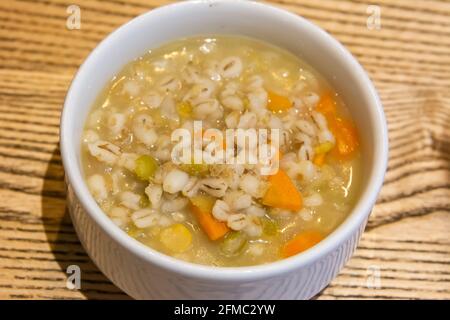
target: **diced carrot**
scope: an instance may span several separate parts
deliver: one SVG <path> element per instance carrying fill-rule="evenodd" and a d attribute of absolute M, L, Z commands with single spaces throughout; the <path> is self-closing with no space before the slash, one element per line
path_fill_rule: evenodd
<path fill-rule="evenodd" d="M 201 227 L 208 236 L 210 240 L 216 240 L 222 237 L 230 231 L 230 230 L 226 224 L 215 219 L 212 215 L 212 209 L 216 200 L 212 197 L 206 196 L 198 196 L 190 199 L 191 201 L 191 208 L 193 213 Z"/>
<path fill-rule="evenodd" d="M 345 120 L 340 118 L 336 118 L 330 125 L 330 128 L 335 138 L 336 142 L 335 146 L 331 153 L 334 157 L 340 160 L 347 160 L 352 157 L 359 146 L 358 136 L 357 133 L 356 128 L 352 122 L 348 120 Z"/>
<path fill-rule="evenodd" d="M 327 153 L 333 149 L 334 145 L 333 143 L 329 142 L 324 142 L 315 147 L 314 150 L 315 155 L 314 156 L 313 163 L 318 166 L 322 166 L 325 162 Z"/>
<path fill-rule="evenodd" d="M 326 92 L 321 97 L 316 109 L 317 111 L 322 113 L 327 118 L 328 125 L 336 140 L 336 144 L 331 153 L 336 158 L 340 160 L 347 160 L 352 157 L 359 146 L 358 137 L 356 128 L 352 122 L 338 116 L 337 111 L 337 103 L 331 92 Z"/>
<path fill-rule="evenodd" d="M 301 195 L 287 174 L 283 170 L 279 169 L 276 174 L 269 176 L 269 186 L 262 200 L 262 203 L 267 206 L 289 210 L 296 211 L 300 210 L 302 206 L 302 200 Z"/>
<path fill-rule="evenodd" d="M 291 108 L 292 107 L 292 103 L 288 98 L 269 91 L 268 94 L 268 101 L 267 108 L 273 112 L 282 112 L 287 110 Z"/>
<path fill-rule="evenodd" d="M 332 93 L 328 91 L 321 96 L 316 108 L 316 110 L 324 115 L 327 119 L 329 121 L 336 117 L 337 113 L 337 105 Z"/>
<path fill-rule="evenodd" d="M 314 148 L 314 152 L 317 154 L 325 154 L 332 150 L 332 149 L 334 146 L 335 145 L 331 142 L 328 141 L 326 142 L 321 143 Z"/>
<path fill-rule="evenodd" d="M 323 240 L 323 236 L 319 232 L 315 231 L 306 231 L 297 235 L 283 246 L 281 250 L 281 257 L 286 258 L 295 255 L 308 249 L 312 247 L 318 243 Z"/>
<path fill-rule="evenodd" d="M 313 163 L 318 166 L 322 166 L 325 163 L 326 153 L 318 153 L 320 154 L 315 154 L 313 159 Z"/>

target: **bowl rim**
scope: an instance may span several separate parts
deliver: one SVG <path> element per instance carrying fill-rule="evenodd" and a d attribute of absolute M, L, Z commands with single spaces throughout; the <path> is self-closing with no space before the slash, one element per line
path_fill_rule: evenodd
<path fill-rule="evenodd" d="M 60 146 L 62 160 L 66 175 L 67 183 L 71 185 L 75 195 L 84 210 L 101 229 L 106 234 L 129 252 L 146 262 L 175 273 L 193 278 L 221 281 L 249 281 L 274 277 L 308 266 L 330 253 L 341 245 L 353 235 L 357 234 L 360 228 L 364 227 L 382 185 L 387 166 L 388 152 L 388 145 L 387 126 L 381 102 L 373 85 L 363 68 L 345 47 L 324 30 L 302 17 L 280 8 L 270 5 L 254 1 L 236 0 L 194 0 L 170 4 L 148 11 L 124 24 L 110 34 L 99 44 L 95 48 L 84 61 L 73 79 L 67 94 L 61 116 L 60 135 Z M 74 163 L 77 159 L 75 154 L 79 144 L 73 142 L 65 124 L 69 123 L 74 106 L 71 102 L 74 96 L 78 95 L 77 88 L 81 86 L 78 80 L 81 74 L 92 72 L 89 68 L 89 61 L 93 60 L 95 56 L 100 55 L 102 47 L 120 34 L 125 32 L 142 21 L 165 11 L 174 10 L 182 10 L 186 7 L 206 4 L 210 5 L 216 3 L 239 6 L 240 9 L 267 12 L 278 15 L 296 25 L 302 25 L 322 41 L 327 42 L 343 57 L 347 65 L 361 82 L 361 88 L 372 103 L 374 129 L 377 133 L 378 138 L 375 146 L 374 159 L 374 164 L 370 172 L 370 179 L 365 192 L 361 194 L 353 209 L 348 216 L 336 229 L 317 245 L 300 254 L 284 259 L 264 264 L 241 267 L 221 267 L 196 264 L 177 259 L 146 246 L 126 233 L 114 224 L 110 218 L 102 211 L 90 194 L 85 183 L 81 172 Z"/>

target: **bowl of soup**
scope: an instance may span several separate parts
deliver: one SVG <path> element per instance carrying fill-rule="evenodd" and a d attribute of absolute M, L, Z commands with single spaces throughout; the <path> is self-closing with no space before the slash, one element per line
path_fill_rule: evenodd
<path fill-rule="evenodd" d="M 336 276 L 355 249 L 383 181 L 388 149 L 386 124 L 382 107 L 372 84 L 362 68 L 346 49 L 325 32 L 305 19 L 269 5 L 245 1 L 188 1 L 159 8 L 134 19 L 111 34 L 87 58 L 74 79 L 67 95 L 61 121 L 61 150 L 67 180 L 69 210 L 77 233 L 88 254 L 105 275 L 130 296 L 140 299 L 307 299 L 317 294 Z"/>

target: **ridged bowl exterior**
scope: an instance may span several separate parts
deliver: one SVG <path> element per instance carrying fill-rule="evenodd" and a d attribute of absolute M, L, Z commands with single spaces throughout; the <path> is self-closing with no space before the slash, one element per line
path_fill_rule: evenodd
<path fill-rule="evenodd" d="M 118 287 L 135 299 L 225 299 L 229 300 L 240 299 L 310 299 L 326 287 L 337 275 L 344 265 L 350 258 L 357 245 L 364 226 L 352 235 L 330 254 L 301 269 L 277 277 L 247 282 L 234 282 L 215 280 L 205 280 L 183 276 L 147 263 L 129 251 L 101 230 L 84 210 L 69 185 L 68 190 L 68 208 L 77 233 L 82 244 L 94 262 L 104 274 Z"/>

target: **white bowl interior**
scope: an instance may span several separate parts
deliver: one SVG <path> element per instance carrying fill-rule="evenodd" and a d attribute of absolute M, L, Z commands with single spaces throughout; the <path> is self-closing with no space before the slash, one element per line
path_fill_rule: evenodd
<path fill-rule="evenodd" d="M 283 48 L 299 56 L 325 77 L 344 99 L 358 127 L 362 142 L 362 152 L 364 159 L 364 180 L 361 190 L 361 198 L 351 215 L 363 215 L 352 222 L 352 229 L 363 223 L 367 216 L 366 211 L 370 211 L 383 178 L 386 164 L 387 140 L 384 116 L 377 96 L 363 69 L 340 44 L 323 31 L 305 20 L 287 12 L 257 3 L 242 1 L 229 1 L 223 2 L 199 1 L 183 3 L 158 9 L 135 19 L 112 34 L 97 47 L 82 66 L 68 94 L 62 120 L 62 148 L 65 167 L 70 167 L 69 179 L 78 195 L 88 208 L 96 207 L 94 200 L 88 194 L 87 188 L 81 180 L 82 174 L 80 159 L 80 140 L 85 120 L 95 99 L 106 84 L 127 63 L 151 49 L 175 39 L 196 35 L 219 34 L 233 34 L 257 38 Z"/>

